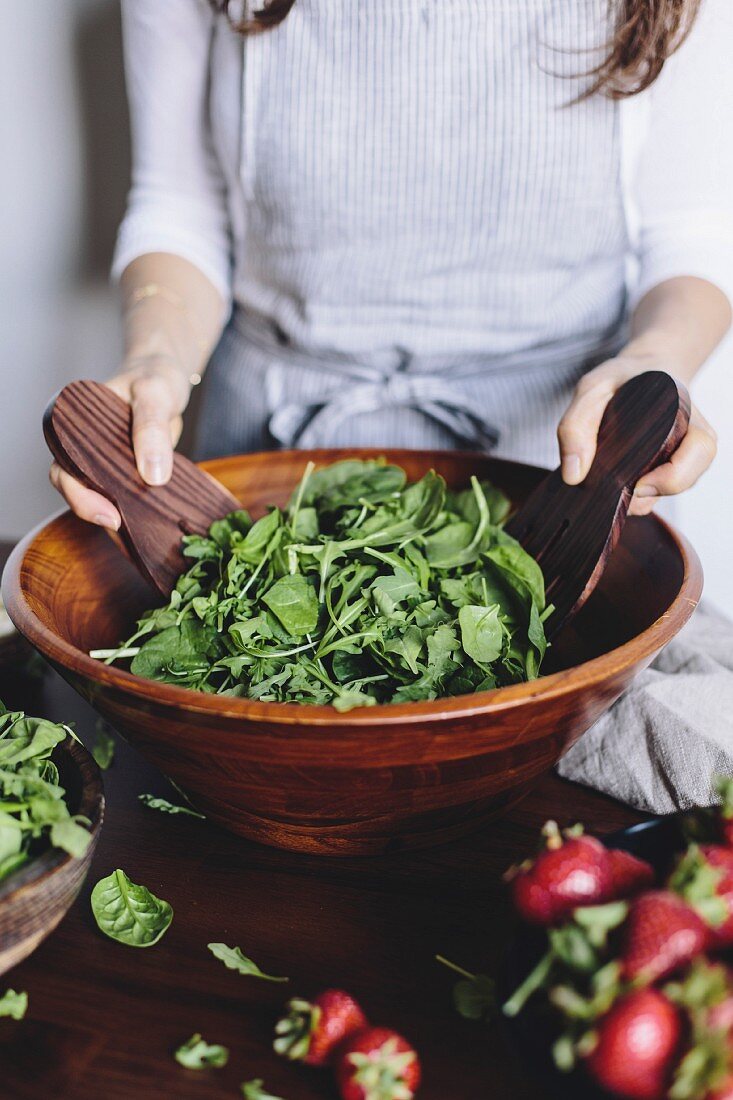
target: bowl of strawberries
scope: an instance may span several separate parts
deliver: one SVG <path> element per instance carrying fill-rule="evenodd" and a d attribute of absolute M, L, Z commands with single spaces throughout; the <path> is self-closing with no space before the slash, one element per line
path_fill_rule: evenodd
<path fill-rule="evenodd" d="M 541 852 L 507 874 L 512 903 L 523 925 L 510 957 L 502 1010 L 512 1034 L 525 1052 L 529 1045 L 550 1095 L 589 1100 L 615 1096 L 624 1100 L 733 1100 L 733 780 L 720 781 L 722 805 L 649 821 L 600 841 L 576 827 L 561 833 L 552 822 L 545 826 Z"/>

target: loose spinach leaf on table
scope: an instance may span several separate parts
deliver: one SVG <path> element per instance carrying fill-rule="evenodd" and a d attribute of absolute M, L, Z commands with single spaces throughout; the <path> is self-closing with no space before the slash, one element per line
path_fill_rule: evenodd
<path fill-rule="evenodd" d="M 79 815 L 72 815 L 65 801 L 65 790 L 60 786 L 58 769 L 51 758 L 54 749 L 74 733 L 68 727 L 38 718 L 29 717 L 21 712 L 9 712 L 0 702 L 0 882 L 25 865 L 42 849 L 44 842 L 61 849 L 78 858 L 86 852 L 91 839 L 87 819 Z"/>
<path fill-rule="evenodd" d="M 164 798 L 155 796 L 149 793 L 142 793 L 138 795 L 139 801 L 149 808 L 171 815 L 186 815 L 205 820 L 205 815 L 191 808 L 172 803 Z"/>
<path fill-rule="evenodd" d="M 8 1017 L 18 1020 L 23 1019 L 27 1011 L 28 1003 L 28 995 L 25 991 L 19 992 L 9 989 L 0 997 L 0 1017 Z"/>
<path fill-rule="evenodd" d="M 241 1090 L 244 1100 L 283 1100 L 283 1098 L 273 1095 L 265 1090 L 263 1079 L 260 1078 L 241 1083 Z"/>
<path fill-rule="evenodd" d="M 466 490 L 449 491 L 443 479 L 432 471 L 410 485 L 403 470 L 383 461 L 349 459 L 316 470 L 310 462 L 286 509 L 274 508 L 253 524 L 246 512 L 236 512 L 213 524 L 208 534 L 184 537 L 184 555 L 191 561 L 165 607 L 153 609 L 140 620 L 133 635 L 116 650 L 92 651 L 99 659 L 129 661 L 133 674 L 202 691 L 266 701 L 329 705 L 342 712 L 358 706 L 425 700 L 499 687 L 537 677 L 546 648 L 544 622 L 548 614 L 541 568 L 502 528 L 510 503 L 498 489 L 473 477 Z"/>
<path fill-rule="evenodd" d="M 173 910 L 169 903 L 153 895 L 146 887 L 133 883 L 122 870 L 117 869 L 108 876 L 98 881 L 91 894 L 91 908 L 98 927 L 107 936 L 121 943 L 136 947 L 148 947 L 158 942 L 170 926 L 173 916 Z"/>
<path fill-rule="evenodd" d="M 95 740 L 91 752 L 94 759 L 98 766 L 102 770 L 107 770 L 111 765 L 114 759 L 116 745 L 110 729 L 102 719 L 97 721 L 95 728 Z"/>
<path fill-rule="evenodd" d="M 287 977 L 269 975 L 263 972 L 255 962 L 244 955 L 239 947 L 232 948 L 223 943 L 213 942 L 206 945 L 212 954 L 228 968 L 246 976 L 251 976 L 267 981 L 280 983 L 290 981 Z"/>
<path fill-rule="evenodd" d="M 209 1044 L 203 1040 L 200 1034 L 196 1033 L 186 1042 L 177 1049 L 174 1056 L 177 1062 L 186 1068 L 191 1069 L 220 1068 L 228 1064 L 229 1052 L 226 1047 L 216 1044 Z"/>

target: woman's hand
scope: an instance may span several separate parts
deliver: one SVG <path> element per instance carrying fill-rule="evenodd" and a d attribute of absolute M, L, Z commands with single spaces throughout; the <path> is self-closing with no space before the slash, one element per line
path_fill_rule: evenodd
<path fill-rule="evenodd" d="M 595 454 L 598 431 L 606 405 L 615 392 L 629 379 L 646 371 L 667 369 L 657 357 L 622 353 L 617 358 L 607 361 L 585 375 L 577 385 L 573 399 L 558 427 L 563 480 L 569 484 L 576 484 L 585 479 Z M 717 451 L 717 434 L 693 404 L 687 435 L 669 460 L 644 476 L 637 484 L 629 514 L 644 515 L 652 511 L 659 497 L 678 494 L 691 487 L 712 463 Z"/>
<path fill-rule="evenodd" d="M 186 375 L 173 359 L 159 354 L 132 359 L 120 373 L 106 383 L 115 393 L 131 404 L 133 416 L 132 438 L 138 469 L 143 480 L 152 485 L 162 485 L 168 481 L 172 473 L 173 447 L 181 433 L 183 412 L 188 402 L 190 385 Z M 121 518 L 115 506 L 100 494 L 87 488 L 53 462 L 50 471 L 50 479 L 55 488 L 60 492 L 74 513 L 86 521 L 115 530 L 119 529 Z"/>

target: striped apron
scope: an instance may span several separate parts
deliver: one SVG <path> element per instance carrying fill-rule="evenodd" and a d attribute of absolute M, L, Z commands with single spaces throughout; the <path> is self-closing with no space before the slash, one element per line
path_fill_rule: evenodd
<path fill-rule="evenodd" d="M 621 185 L 619 105 L 602 98 L 571 105 L 584 83 L 576 74 L 593 61 L 608 32 L 607 0 L 299 0 L 279 29 L 242 41 L 220 25 L 212 59 L 212 113 L 223 94 L 240 96 L 238 160 L 228 179 L 237 290 L 234 312 L 207 372 L 198 436 L 199 457 L 277 447 L 351 446 L 466 447 L 490 450 L 501 456 L 548 465 L 556 462 L 555 428 L 578 378 L 621 348 L 626 326 L 626 260 L 629 244 Z M 225 90 L 216 86 L 216 49 L 241 51 L 240 84 Z M 232 135 L 221 139 L 220 159 L 231 158 Z"/>

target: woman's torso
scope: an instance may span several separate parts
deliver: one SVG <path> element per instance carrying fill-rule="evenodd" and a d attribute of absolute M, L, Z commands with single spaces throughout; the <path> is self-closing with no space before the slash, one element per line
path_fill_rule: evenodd
<path fill-rule="evenodd" d="M 583 77 L 557 76 L 581 72 L 592 64 L 609 31 L 607 0 L 299 0 L 279 29 L 244 40 L 219 19 L 212 48 L 210 115 L 215 147 L 227 180 L 234 239 L 234 300 L 247 310 L 274 320 L 295 346 L 360 354 L 398 347 L 419 356 L 474 353 L 498 358 L 518 352 L 541 357 L 550 349 L 591 353 L 623 323 L 628 242 L 621 185 L 619 105 L 601 97 L 567 106 L 584 87 Z"/>

